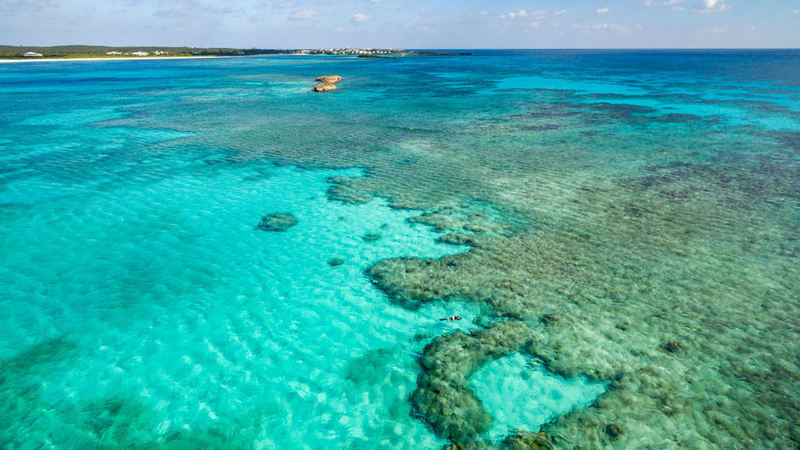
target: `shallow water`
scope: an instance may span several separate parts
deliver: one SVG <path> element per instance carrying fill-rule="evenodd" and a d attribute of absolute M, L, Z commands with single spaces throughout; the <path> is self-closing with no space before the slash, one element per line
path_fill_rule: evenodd
<path fill-rule="evenodd" d="M 156 61 L 65 62 L 0 65 L 0 287 L 0 322 L 6 331 L 0 339 L 0 440 L 4 445 L 121 446 L 387 447 L 436 448 L 448 442 L 499 441 L 516 429 L 550 433 L 558 446 L 791 446 L 800 431 L 799 349 L 798 296 L 800 57 L 796 52 L 475 52 L 475 56 L 386 59 L 275 57 Z M 299 225 L 277 234 L 255 229 L 262 215 L 293 212 Z M 335 93 L 311 94 L 313 78 L 326 72 L 346 76 Z M 421 391 L 427 382 L 440 387 L 433 395 Z M 362 238 L 372 232 L 382 237 L 370 243 Z M 456 313 L 467 320 L 439 322 Z M 612 423 L 622 434 L 607 434 Z"/>
<path fill-rule="evenodd" d="M 517 430 L 539 431 L 541 426 L 569 412 L 591 406 L 606 389 L 608 383 L 590 380 L 583 376 L 578 376 L 567 379 L 548 371 L 538 360 L 516 353 L 486 364 L 473 374 L 470 385 L 493 416 L 493 424 L 486 437 L 492 440 L 499 440 Z"/>
<path fill-rule="evenodd" d="M 7 177 L 2 195 L 0 278 L 6 294 L 2 300 L 4 335 L 0 342 L 4 368 L 2 388 L 3 443 L 37 446 L 47 442 L 70 447 L 193 442 L 205 446 L 245 444 L 271 448 L 312 447 L 379 442 L 386 446 L 435 447 L 440 442 L 411 416 L 406 397 L 413 390 L 416 371 L 413 355 L 422 345 L 414 335 L 435 335 L 464 324 L 441 323 L 437 318 L 453 314 L 446 306 L 412 312 L 390 304 L 362 275 L 366 267 L 391 256 L 439 257 L 465 248 L 437 243 L 431 228 L 405 222 L 415 212 L 391 210 L 383 199 L 357 205 L 330 202 L 325 193 L 331 176 L 362 176 L 362 170 L 300 170 L 261 162 L 239 163 L 195 152 L 148 155 L 147 148 L 179 134 L 166 131 L 87 127 L 90 123 L 116 116 L 112 111 L 79 109 L 71 113 L 45 114 L 14 123 L 11 128 L 49 127 L 36 144 L 14 146 L 9 160 L 35 158 L 39 164 L 53 165 L 51 173 Z M 255 229 L 262 215 L 286 211 L 298 218 L 298 224 L 282 233 Z M 363 240 L 369 233 L 381 235 L 375 242 Z M 116 152 L 125 153 L 118 165 L 113 159 Z M 344 263 L 331 267 L 334 257 Z"/>

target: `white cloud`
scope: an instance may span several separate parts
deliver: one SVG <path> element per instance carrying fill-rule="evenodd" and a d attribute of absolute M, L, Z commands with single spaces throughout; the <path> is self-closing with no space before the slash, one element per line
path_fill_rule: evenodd
<path fill-rule="evenodd" d="M 299 10 L 295 11 L 289 15 L 289 19 L 294 20 L 307 20 L 312 18 L 318 14 L 318 12 L 312 9 L 305 9 L 303 10 Z"/>
<path fill-rule="evenodd" d="M 372 18 L 362 13 L 357 13 L 351 19 L 353 22 L 360 23 L 366 22 L 371 20 Z"/>
<path fill-rule="evenodd" d="M 627 30 L 627 28 L 621 25 L 612 23 L 603 23 L 601 24 L 595 24 L 590 27 L 593 29 L 609 29 L 617 31 L 623 31 Z"/>
<path fill-rule="evenodd" d="M 644 1 L 644 6 L 672 6 L 672 11 L 684 11 L 685 7 L 681 5 L 687 0 L 665 0 L 661 1 L 649 0 Z"/>
<path fill-rule="evenodd" d="M 668 0 L 660 1 L 646 0 L 644 4 L 646 6 L 662 6 L 677 5 L 685 2 L 685 0 Z"/>
<path fill-rule="evenodd" d="M 552 13 L 554 16 L 559 16 L 567 13 L 567 10 L 565 9 L 557 11 L 556 11 Z"/>
<path fill-rule="evenodd" d="M 610 9 L 607 7 L 603 8 L 600 8 L 596 10 L 596 13 L 599 14 L 604 14 L 608 13 Z"/>
<path fill-rule="evenodd" d="M 510 12 L 506 14 L 502 14 L 500 17 L 504 19 L 508 18 L 511 19 L 528 17 L 529 15 L 528 11 L 522 9 L 517 12 Z"/>
<path fill-rule="evenodd" d="M 596 23 L 594 24 L 572 24 L 573 28 L 579 29 L 602 30 L 608 30 L 614 32 L 623 33 L 627 33 L 639 31 L 643 31 L 644 27 L 640 24 L 635 24 L 637 25 L 631 27 L 614 23 Z"/>
<path fill-rule="evenodd" d="M 796 14 L 800 14 L 800 9 L 796 9 L 791 13 Z"/>
<path fill-rule="evenodd" d="M 537 22 L 539 21 L 530 23 L 530 27 L 535 28 L 539 28 L 541 24 L 541 22 Z"/>
<path fill-rule="evenodd" d="M 535 10 L 537 11 L 532 11 L 531 14 L 536 20 L 542 20 L 546 18 L 547 16 L 547 11 L 545 10 Z"/>
<path fill-rule="evenodd" d="M 702 8 L 696 9 L 697 11 L 704 12 L 720 12 L 728 10 L 731 6 L 724 2 L 727 0 L 702 0 Z"/>

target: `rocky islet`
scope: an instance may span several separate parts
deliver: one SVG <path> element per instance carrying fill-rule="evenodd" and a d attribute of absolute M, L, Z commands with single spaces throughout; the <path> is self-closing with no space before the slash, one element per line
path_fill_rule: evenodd
<path fill-rule="evenodd" d="M 326 92 L 331 91 L 337 89 L 336 84 L 340 82 L 344 77 L 337 75 L 322 75 L 314 79 L 320 83 L 314 87 L 314 92 Z"/>

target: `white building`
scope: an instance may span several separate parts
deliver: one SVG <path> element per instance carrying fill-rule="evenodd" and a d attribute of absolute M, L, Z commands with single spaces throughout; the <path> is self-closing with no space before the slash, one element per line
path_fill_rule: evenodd
<path fill-rule="evenodd" d="M 22 55 L 25 57 L 43 57 L 43 54 L 35 52 L 27 52 Z"/>

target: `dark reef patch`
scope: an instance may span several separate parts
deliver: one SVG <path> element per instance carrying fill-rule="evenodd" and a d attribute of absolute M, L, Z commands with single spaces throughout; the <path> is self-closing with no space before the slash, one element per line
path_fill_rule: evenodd
<path fill-rule="evenodd" d="M 352 204 L 358 204 L 365 203 L 372 199 L 372 196 L 363 193 L 356 189 L 353 185 L 355 179 L 347 176 L 335 176 L 328 179 L 330 186 L 327 191 L 328 200 Z"/>
<path fill-rule="evenodd" d="M 272 213 L 263 217 L 256 227 L 258 230 L 272 232 L 282 232 L 298 224 L 298 220 L 292 213 Z"/>
<path fill-rule="evenodd" d="M 366 242 L 374 242 L 380 240 L 383 236 L 379 233 L 369 233 L 362 236 L 362 240 Z"/>
<path fill-rule="evenodd" d="M 551 131 L 560 129 L 563 126 L 555 124 L 542 124 L 540 125 L 527 125 L 522 127 L 523 130 L 530 131 Z"/>
<path fill-rule="evenodd" d="M 610 438 L 615 439 L 617 438 L 623 433 L 621 427 L 615 424 L 609 424 L 604 427 L 604 431 Z"/>
<path fill-rule="evenodd" d="M 516 431 L 515 433 L 507 437 L 502 443 L 500 447 L 503 450 L 547 450 L 554 447 L 554 442 L 553 437 L 544 432 L 534 433 L 522 431 Z"/>

